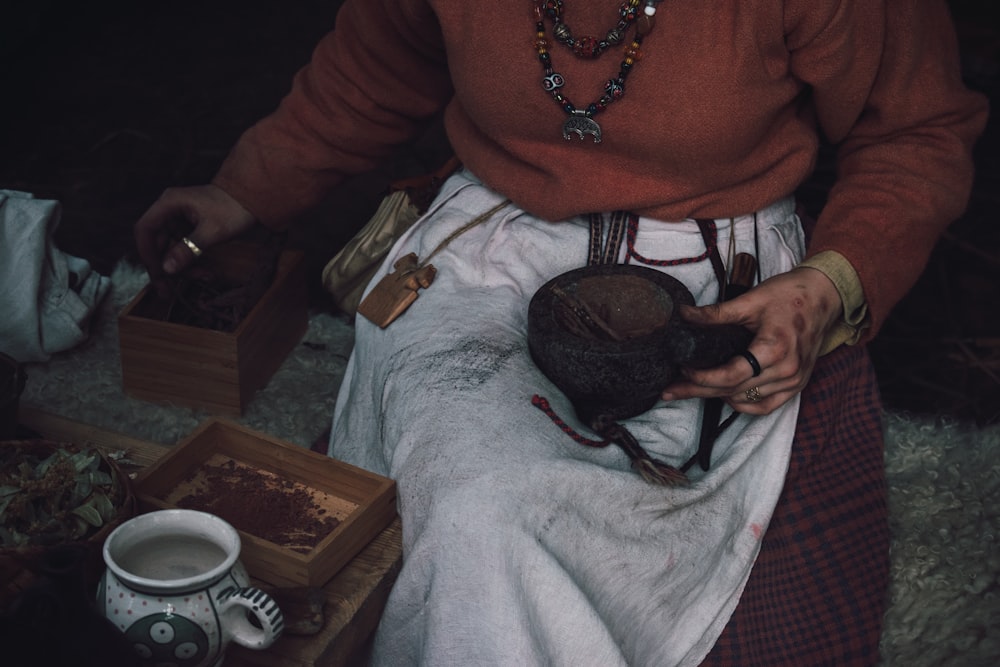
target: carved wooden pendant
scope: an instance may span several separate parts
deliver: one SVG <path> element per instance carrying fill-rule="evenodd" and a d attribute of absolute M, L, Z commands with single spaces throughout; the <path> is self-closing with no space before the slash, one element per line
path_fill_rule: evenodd
<path fill-rule="evenodd" d="M 384 329 L 402 314 L 418 298 L 418 289 L 430 287 L 436 274 L 436 268 L 432 265 L 420 266 L 416 253 L 409 253 L 395 262 L 394 271 L 383 277 L 358 305 L 357 312 Z"/>

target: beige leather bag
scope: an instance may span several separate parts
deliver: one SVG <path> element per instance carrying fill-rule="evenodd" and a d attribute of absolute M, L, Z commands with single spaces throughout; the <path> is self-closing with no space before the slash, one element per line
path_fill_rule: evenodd
<path fill-rule="evenodd" d="M 355 314 L 364 290 L 395 242 L 426 211 L 441 185 L 459 166 L 457 159 L 451 158 L 439 169 L 431 174 L 394 183 L 390 187 L 390 191 L 366 225 L 328 262 L 322 273 L 322 282 L 325 288 L 332 296 L 338 308 L 351 315 Z"/>

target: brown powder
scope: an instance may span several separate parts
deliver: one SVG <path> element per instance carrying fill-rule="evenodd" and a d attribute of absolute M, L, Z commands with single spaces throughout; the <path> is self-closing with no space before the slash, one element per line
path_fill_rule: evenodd
<path fill-rule="evenodd" d="M 339 525 L 340 521 L 317 502 L 315 490 L 232 460 L 228 460 L 217 465 L 206 464 L 189 475 L 180 485 L 194 490 L 175 501 L 178 507 L 209 512 L 227 521 L 237 529 L 294 551 L 307 553 Z"/>

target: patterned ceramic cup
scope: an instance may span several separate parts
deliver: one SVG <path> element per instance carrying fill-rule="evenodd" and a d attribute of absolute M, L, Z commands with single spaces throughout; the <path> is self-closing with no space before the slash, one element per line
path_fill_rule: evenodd
<path fill-rule="evenodd" d="M 106 567 L 98 592 L 99 609 L 122 631 L 146 664 L 182 667 L 209 667 L 221 664 L 226 646 L 232 641 L 252 649 L 265 649 L 282 633 L 283 617 L 273 599 L 258 589 L 250 587 L 247 572 L 238 559 L 241 545 L 239 535 L 232 526 L 217 516 L 193 510 L 172 509 L 156 511 L 134 517 L 114 530 L 104 542 L 103 556 Z"/>

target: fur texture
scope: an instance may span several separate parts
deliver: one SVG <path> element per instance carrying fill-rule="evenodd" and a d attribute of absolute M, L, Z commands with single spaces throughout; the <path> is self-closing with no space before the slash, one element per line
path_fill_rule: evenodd
<path fill-rule="evenodd" d="M 886 414 L 886 462 L 890 491 L 892 542 L 892 584 L 882 643 L 884 667 L 986 666 L 1000 664 L 1000 636 L 996 631 L 1000 610 L 1000 426 L 978 429 L 968 424 L 891 412 Z M 187 436 L 208 414 L 185 408 L 152 404 L 128 397 L 122 391 L 116 316 L 147 281 L 144 271 L 123 262 L 112 272 L 112 291 L 99 310 L 86 343 L 43 364 L 27 365 L 28 381 L 21 403 L 158 443 L 171 444 Z M 347 317 L 318 312 L 311 314 L 307 334 L 266 387 L 259 392 L 239 422 L 307 448 L 326 436 L 340 383 L 353 343 L 353 329 Z"/>

